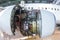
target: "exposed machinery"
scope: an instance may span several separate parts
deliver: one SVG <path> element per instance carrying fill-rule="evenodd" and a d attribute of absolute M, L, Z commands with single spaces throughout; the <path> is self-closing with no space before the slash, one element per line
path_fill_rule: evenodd
<path fill-rule="evenodd" d="M 16 4 L 18 5 L 9 6 L 4 10 L 0 13 L 0 30 L 2 30 L 2 31 L 7 33 L 9 35 L 13 35 L 14 34 L 15 36 L 15 31 L 17 28 L 18 27 L 19 28 L 21 33 L 22 33 L 23 36 L 27 36 L 35 34 L 40 36 L 41 37 L 45 37 L 49 35 L 53 34 L 53 33 L 55 29 L 56 24 L 56 20 L 54 14 L 51 12 L 45 10 L 33 9 L 28 10 L 30 9 L 26 9 L 27 7 L 28 6 L 24 5 L 24 1 L 20 2 L 23 4 L 20 5 Z"/>

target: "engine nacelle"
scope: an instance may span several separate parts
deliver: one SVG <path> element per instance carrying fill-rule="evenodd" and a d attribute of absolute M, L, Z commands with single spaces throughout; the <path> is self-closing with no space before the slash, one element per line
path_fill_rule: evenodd
<path fill-rule="evenodd" d="M 13 35 L 15 31 L 15 30 L 17 27 L 18 26 L 19 27 L 20 31 L 22 34 L 23 35 L 25 36 L 28 35 L 38 34 L 39 36 L 43 37 L 53 34 L 53 33 L 55 29 L 56 24 L 56 20 L 54 14 L 48 11 L 35 9 L 31 10 L 26 9 L 22 9 L 22 7 L 20 6 L 16 7 L 18 6 L 8 6 L 10 7 L 6 7 L 8 8 L 4 10 L 0 13 L 0 29 L 4 32 L 5 32 L 9 35 Z M 18 8 L 18 12 L 17 10 Z M 24 30 L 24 34 L 23 32 Z M 16 18 L 16 19 L 15 20 L 15 18 Z M 19 24 L 20 25 L 18 25 L 18 24 Z"/>

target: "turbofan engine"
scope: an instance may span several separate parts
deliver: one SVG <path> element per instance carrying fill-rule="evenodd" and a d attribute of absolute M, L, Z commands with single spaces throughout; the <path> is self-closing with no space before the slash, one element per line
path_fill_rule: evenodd
<path fill-rule="evenodd" d="M 26 8 L 19 5 L 14 6 L 16 5 L 12 6 L 8 6 L 7 9 L 3 10 L 0 14 L 0 25 L 1 23 L 0 28 L 3 32 L 5 32 L 9 35 L 13 35 L 14 34 L 15 36 L 15 31 L 17 28 L 18 27 L 23 36 L 27 36 L 35 34 L 41 36 L 39 37 L 43 37 L 53 34 L 53 33 L 55 29 L 56 22 L 54 21 L 56 20 L 54 15 L 52 15 L 54 14 L 48 11 L 35 9 L 30 10 L 26 9 L 24 9 Z"/>

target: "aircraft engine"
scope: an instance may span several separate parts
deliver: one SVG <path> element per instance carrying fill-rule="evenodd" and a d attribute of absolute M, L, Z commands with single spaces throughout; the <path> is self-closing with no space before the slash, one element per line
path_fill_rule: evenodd
<path fill-rule="evenodd" d="M 15 5 L 13 6 L 6 7 L 8 8 L 4 10 L 0 13 L 0 30 L 1 30 L 9 35 L 13 35 L 14 34 L 15 36 L 15 31 L 17 28 L 18 27 L 19 28 L 21 33 L 22 33 L 23 36 L 26 36 L 35 34 L 41 36 L 39 37 L 43 37 L 53 34 L 53 33 L 55 29 L 56 24 L 56 20 L 54 14 L 48 11 L 35 9 L 31 10 L 26 9 L 18 5 L 16 7 Z"/>

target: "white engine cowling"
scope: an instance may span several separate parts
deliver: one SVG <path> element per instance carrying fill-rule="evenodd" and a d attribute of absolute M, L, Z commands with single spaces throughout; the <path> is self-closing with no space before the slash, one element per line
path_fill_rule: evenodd
<path fill-rule="evenodd" d="M 55 30 L 56 22 L 55 16 L 53 15 L 54 14 L 48 11 L 43 10 L 39 10 L 40 11 L 37 13 L 39 13 L 37 23 L 37 27 L 36 31 L 37 29 L 37 34 L 39 34 L 39 36 L 43 37 L 53 34 L 54 30 Z M 14 15 L 14 7 L 16 6 L 8 6 L 10 7 L 6 7 L 8 8 L 4 10 L 0 13 L 0 30 L 2 30 L 2 31 L 7 33 L 9 35 L 13 35 L 13 33 L 11 29 L 12 27 L 11 28 L 12 23 L 11 25 L 12 21 L 11 23 L 12 20 L 10 19 L 13 19 Z M 33 10 L 32 11 L 33 11 L 35 10 L 35 12 L 38 11 L 38 9 L 37 10 L 35 9 Z M 29 10 L 27 9 L 25 10 L 31 11 L 32 10 Z M 34 14 L 35 13 L 33 13 L 33 14 Z"/>

